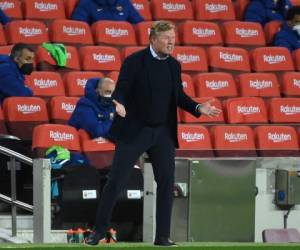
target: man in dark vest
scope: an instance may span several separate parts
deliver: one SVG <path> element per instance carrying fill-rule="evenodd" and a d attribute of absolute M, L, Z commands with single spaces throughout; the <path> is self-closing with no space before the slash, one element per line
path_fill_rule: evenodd
<path fill-rule="evenodd" d="M 169 239 L 173 196 L 175 161 L 175 147 L 178 147 L 177 132 L 177 106 L 198 117 L 202 114 L 210 116 L 218 116 L 221 111 L 215 107 L 210 105 L 210 101 L 200 104 L 194 101 L 183 92 L 180 63 L 171 56 L 175 43 L 175 28 L 170 22 L 161 21 L 154 24 L 150 32 L 150 46 L 126 58 L 122 66 L 116 87 L 112 97 L 116 107 L 116 113 L 110 133 L 116 142 L 116 150 L 110 174 L 98 206 L 95 227 L 95 231 L 85 240 L 86 244 L 97 245 L 104 237 L 109 224 L 113 208 L 120 192 L 125 187 L 130 175 L 130 170 L 143 152 L 147 152 L 151 161 L 157 186 L 156 229 L 155 245 L 172 246 L 176 244 Z"/>

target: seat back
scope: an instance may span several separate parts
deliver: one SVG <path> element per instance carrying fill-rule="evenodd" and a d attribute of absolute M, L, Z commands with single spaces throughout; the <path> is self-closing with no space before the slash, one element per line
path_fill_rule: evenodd
<path fill-rule="evenodd" d="M 148 0 L 132 0 L 132 3 L 135 8 L 144 19 L 146 21 L 151 21 L 152 19 L 152 15 L 150 7 L 150 4 Z"/>
<path fill-rule="evenodd" d="M 244 20 L 244 14 L 247 7 L 250 1 L 251 0 L 236 0 L 234 5 L 235 9 L 236 19 L 239 20 Z"/>
<path fill-rule="evenodd" d="M 123 60 L 130 55 L 134 53 L 143 49 L 145 49 L 145 47 L 141 46 L 131 46 L 123 48 L 121 52 L 122 60 Z"/>
<path fill-rule="evenodd" d="M 300 95 L 300 72 L 286 72 L 282 74 L 280 78 L 281 88 L 281 92 L 286 96 L 290 96 L 290 97 L 294 96 L 295 97 L 299 97 Z"/>
<path fill-rule="evenodd" d="M 283 22 L 280 20 L 273 20 L 265 24 L 264 29 L 265 36 L 267 45 L 272 45 L 273 42 L 276 34 L 280 29 L 282 25 Z"/>
<path fill-rule="evenodd" d="M 195 91 L 193 82 L 192 78 L 189 74 L 183 73 L 181 75 L 183 89 L 186 94 L 191 97 L 195 97 Z"/>
<path fill-rule="evenodd" d="M 285 97 L 287 98 L 273 98 L 270 100 L 269 109 L 269 113 L 270 121 L 273 123 L 300 123 L 300 99 L 298 98 L 289 98 Z"/>
<path fill-rule="evenodd" d="M 74 110 L 79 99 L 79 97 L 70 97 L 60 96 L 56 96 L 51 99 L 50 104 L 50 119 L 53 123 L 60 124 L 67 124 L 67 123 L 71 116 Z"/>
<path fill-rule="evenodd" d="M 2 24 L 0 24 L 0 46 L 6 45 L 7 43 L 5 35 Z"/>
<path fill-rule="evenodd" d="M 13 19 L 22 19 L 23 17 L 22 11 L 21 8 L 21 2 L 18 0 L 1 0 L 0 3 L 0 8 L 4 11 L 6 15 Z"/>
<path fill-rule="evenodd" d="M 0 54 L 5 55 L 10 55 L 12 47 L 14 46 L 12 45 L 9 45 L 5 46 L 0 46 Z"/>
<path fill-rule="evenodd" d="M 64 0 L 64 4 L 65 8 L 66 16 L 68 19 L 72 19 L 71 18 L 72 13 L 79 1 L 80 0 Z"/>
<path fill-rule="evenodd" d="M 0 108 L 0 135 L 7 134 L 8 132 L 6 127 L 5 122 L 3 111 L 1 107 Z"/>

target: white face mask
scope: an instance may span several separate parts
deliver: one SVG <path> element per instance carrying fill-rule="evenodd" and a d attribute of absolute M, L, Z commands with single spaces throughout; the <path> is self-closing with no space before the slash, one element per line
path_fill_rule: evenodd
<path fill-rule="evenodd" d="M 293 26 L 293 30 L 297 31 L 298 35 L 300 35 L 300 24 Z"/>
<path fill-rule="evenodd" d="M 111 94 L 106 94 L 102 96 L 109 98 L 111 97 Z"/>

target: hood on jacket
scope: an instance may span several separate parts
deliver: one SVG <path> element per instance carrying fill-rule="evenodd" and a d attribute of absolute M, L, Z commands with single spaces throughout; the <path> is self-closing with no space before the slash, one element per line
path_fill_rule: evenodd
<path fill-rule="evenodd" d="M 114 4 L 118 1 L 116 0 L 93 0 L 99 5 L 106 5 L 111 6 L 116 5 Z"/>
<path fill-rule="evenodd" d="M 98 98 L 98 93 L 97 95 L 96 91 L 100 78 L 89 78 L 87 82 L 85 88 L 85 97 L 90 100 L 94 102 L 97 102 Z"/>

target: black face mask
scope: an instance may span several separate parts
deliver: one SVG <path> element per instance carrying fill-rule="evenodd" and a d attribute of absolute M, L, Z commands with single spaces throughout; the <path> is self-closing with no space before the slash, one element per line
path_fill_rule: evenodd
<path fill-rule="evenodd" d="M 22 65 L 20 69 L 21 72 L 26 75 L 30 75 L 32 73 L 33 69 L 33 64 L 31 63 L 26 63 Z"/>
<path fill-rule="evenodd" d="M 112 105 L 112 98 L 110 97 L 99 96 L 99 100 L 100 104 L 104 106 L 108 106 Z"/>

